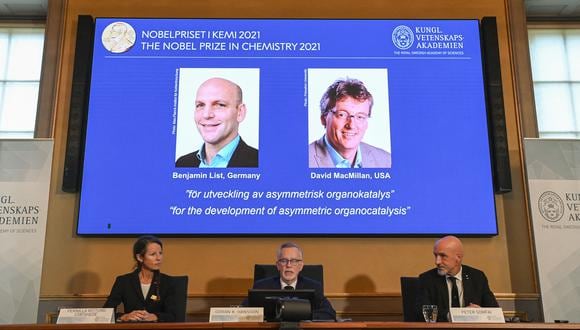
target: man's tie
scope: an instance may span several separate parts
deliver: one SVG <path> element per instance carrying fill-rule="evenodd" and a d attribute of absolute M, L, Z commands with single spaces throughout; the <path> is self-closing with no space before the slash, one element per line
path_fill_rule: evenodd
<path fill-rule="evenodd" d="M 460 307 L 459 297 L 458 288 L 456 283 L 456 279 L 457 278 L 449 276 L 451 277 L 448 277 L 451 282 L 452 286 L 451 291 L 451 307 Z"/>
<path fill-rule="evenodd" d="M 289 285 L 288 285 L 284 287 L 284 290 L 294 290 L 294 287 Z"/>

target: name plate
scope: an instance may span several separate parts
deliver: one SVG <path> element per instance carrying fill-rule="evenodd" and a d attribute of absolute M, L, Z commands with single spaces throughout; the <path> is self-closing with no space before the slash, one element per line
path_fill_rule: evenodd
<path fill-rule="evenodd" d="M 104 324 L 115 323 L 115 316 L 113 308 L 61 308 L 57 320 L 56 324 L 78 324 L 82 323 L 93 324 Z"/>
<path fill-rule="evenodd" d="M 264 314 L 263 307 L 241 307 L 219 308 L 212 307 L 210 310 L 210 316 L 209 321 L 210 323 L 215 322 L 264 322 Z"/>
<path fill-rule="evenodd" d="M 450 308 L 451 322 L 456 323 L 505 323 L 505 319 L 501 308 Z"/>

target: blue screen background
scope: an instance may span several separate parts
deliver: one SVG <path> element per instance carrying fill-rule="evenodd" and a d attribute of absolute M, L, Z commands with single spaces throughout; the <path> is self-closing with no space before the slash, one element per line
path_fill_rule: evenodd
<path fill-rule="evenodd" d="M 82 185 L 77 230 L 79 234 L 108 235 L 153 233 L 158 234 L 227 235 L 356 235 L 497 234 L 478 20 L 306 20 L 140 19 L 99 18 L 96 24 Z M 173 131 L 176 73 L 181 68 L 259 68 L 260 73 L 259 164 L 258 168 L 204 169 L 175 167 L 176 136 Z M 386 68 L 388 72 L 389 120 L 392 161 L 391 169 L 309 169 L 308 164 L 308 110 L 304 103 L 306 71 L 313 68 Z M 260 38 L 249 42 L 320 43 L 321 51 L 210 51 L 148 50 L 142 48 L 143 31 L 260 31 Z M 170 206 L 202 208 L 215 207 L 287 208 L 326 207 L 336 209 L 386 208 L 404 210 L 404 214 L 388 215 L 317 216 L 253 215 L 244 216 L 172 214 Z M 190 199 L 186 190 L 267 192 L 300 191 L 346 192 L 353 191 L 381 191 L 390 193 L 390 198 L 381 201 L 374 199 L 283 199 Z M 406 51 L 397 48 L 392 39 L 393 30 L 402 24 L 419 35 L 417 27 L 437 27 L 437 32 L 423 35 L 462 35 L 460 54 L 421 53 L 440 49 L 418 49 L 418 40 Z M 102 45 L 101 36 L 108 25 L 120 21 L 127 23 L 137 32 L 135 46 L 123 53 L 111 53 Z M 260 173 L 260 179 L 174 179 L 174 173 Z M 313 179 L 311 174 L 367 172 L 372 179 Z M 197 39 L 158 38 L 159 42 L 201 42 Z M 216 41 L 241 43 L 248 40 L 226 39 Z M 389 174 L 387 179 L 374 178 L 376 173 Z"/>

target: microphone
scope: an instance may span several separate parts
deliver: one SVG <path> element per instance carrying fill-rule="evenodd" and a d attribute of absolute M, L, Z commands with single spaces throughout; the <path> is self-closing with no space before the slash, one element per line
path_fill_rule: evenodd
<path fill-rule="evenodd" d="M 284 288 L 284 290 L 294 290 L 294 287 L 289 285 L 286 285 Z"/>
<path fill-rule="evenodd" d="M 155 297 L 151 296 L 152 300 L 156 301 L 160 301 L 161 300 L 160 293 L 160 271 L 158 270 L 154 270 L 153 274 L 152 285 L 155 285 L 155 291 L 156 293 Z"/>

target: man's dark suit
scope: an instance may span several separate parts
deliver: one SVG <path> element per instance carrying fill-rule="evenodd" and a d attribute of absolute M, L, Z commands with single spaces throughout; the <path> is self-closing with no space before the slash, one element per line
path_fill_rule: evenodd
<path fill-rule="evenodd" d="M 416 307 L 419 320 L 423 320 L 422 311 L 422 305 L 438 305 L 438 321 L 448 321 L 447 317 L 448 315 L 450 303 L 446 277 L 438 275 L 436 267 L 426 272 L 422 273 L 419 277 L 418 293 Z M 497 307 L 499 306 L 495 297 L 489 287 L 488 280 L 483 272 L 474 268 L 462 264 L 462 277 L 464 306 L 471 304 L 476 304 L 482 307 Z"/>
<path fill-rule="evenodd" d="M 153 281 L 147 295 L 147 299 L 144 299 L 139 278 L 139 270 L 135 270 L 134 272 L 123 275 L 117 277 L 110 294 L 103 307 L 106 308 L 116 308 L 119 304 L 123 303 L 124 307 L 124 312 L 128 313 L 135 310 L 146 310 L 150 313 L 156 314 L 159 322 L 173 322 L 176 318 L 176 306 L 175 291 L 171 277 L 165 274 L 159 273 L 158 279 Z"/>
<path fill-rule="evenodd" d="M 324 295 L 321 284 L 317 281 L 307 277 L 299 276 L 296 285 L 296 289 L 315 289 L 316 300 L 313 304 L 313 320 L 336 320 L 336 313 L 331 304 Z M 256 289 L 281 289 L 281 284 L 279 275 L 274 277 L 271 277 L 260 280 L 254 283 L 253 288 Z M 248 301 L 247 299 L 242 303 L 243 307 L 248 305 Z"/>
<path fill-rule="evenodd" d="M 227 166 L 228 168 L 245 167 L 258 167 L 258 150 L 248 145 L 241 139 L 240 139 L 239 143 L 234 152 Z M 176 162 L 176 167 L 199 167 L 200 163 L 198 156 L 199 150 L 185 155 L 180 157 Z"/>

